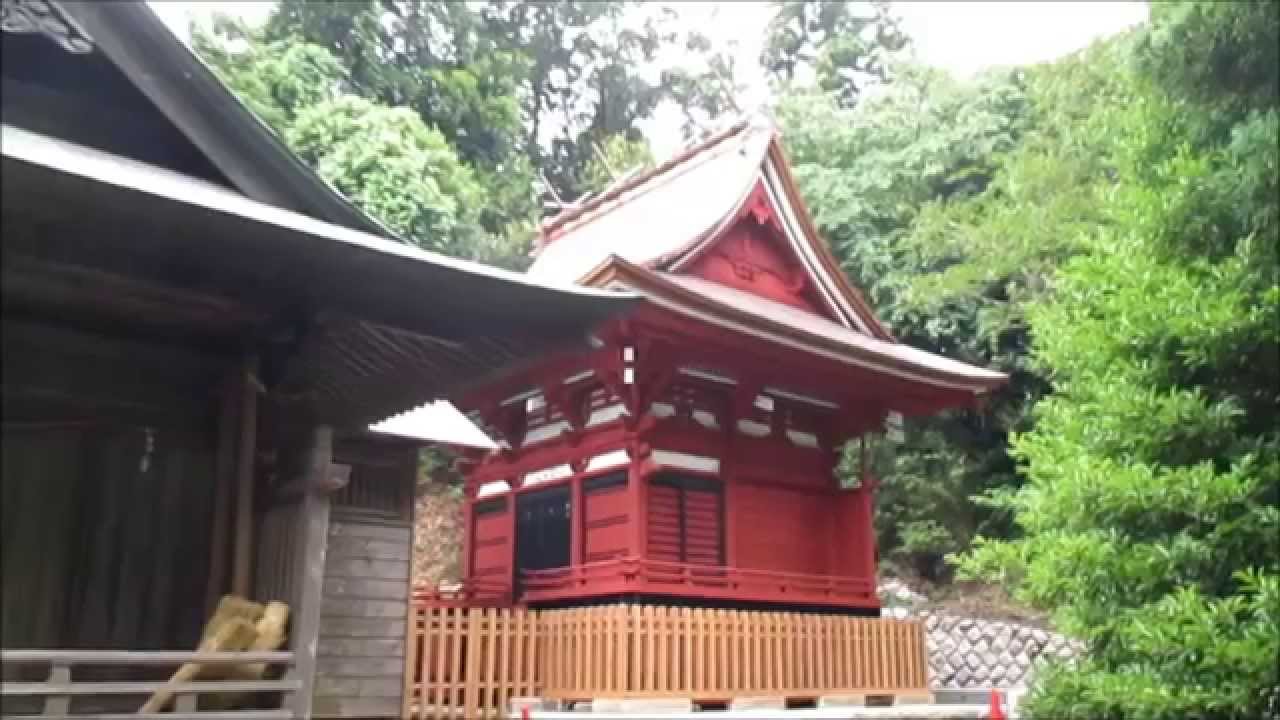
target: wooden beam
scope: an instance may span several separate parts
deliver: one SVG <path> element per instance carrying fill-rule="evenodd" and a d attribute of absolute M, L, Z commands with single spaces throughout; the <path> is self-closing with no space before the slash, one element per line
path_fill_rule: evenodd
<path fill-rule="evenodd" d="M 237 379 L 240 403 L 238 451 L 236 469 L 236 506 L 235 525 L 236 529 L 232 586 L 232 592 L 243 597 L 251 597 L 254 515 L 254 477 L 257 431 L 257 397 L 258 391 L 254 377 L 258 364 L 256 355 L 250 354 L 244 358 L 242 369 Z"/>
<path fill-rule="evenodd" d="M 305 452 L 302 470 L 307 479 L 302 485 L 307 488 L 299 505 L 298 548 L 301 556 L 295 564 L 298 574 L 294 581 L 297 590 L 290 641 L 295 657 L 296 675 L 300 685 L 292 700 L 292 708 L 297 718 L 311 718 L 317 653 L 331 498 L 319 489 L 323 484 L 323 477 L 329 470 L 333 455 L 332 449 L 333 431 L 330 426 L 317 426 L 312 429 L 309 446 Z"/>

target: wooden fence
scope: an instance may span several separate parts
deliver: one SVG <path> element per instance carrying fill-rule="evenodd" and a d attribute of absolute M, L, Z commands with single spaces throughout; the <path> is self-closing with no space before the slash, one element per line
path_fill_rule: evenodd
<path fill-rule="evenodd" d="M 539 613 L 518 609 L 427 607 L 415 604 L 411 609 L 406 664 L 403 718 L 453 718 L 458 710 L 463 718 L 502 717 L 510 698 L 534 696 L 540 693 L 539 672 Z"/>
<path fill-rule="evenodd" d="M 406 680 L 406 717 L 441 718 L 459 710 L 466 719 L 500 714 L 511 697 L 536 695 L 561 699 L 645 697 L 684 697 L 706 701 L 725 701 L 744 694 L 811 698 L 827 694 L 916 694 L 928 688 L 923 627 L 915 621 L 808 614 L 619 605 L 595 608 L 536 611 L 415 607 Z"/>

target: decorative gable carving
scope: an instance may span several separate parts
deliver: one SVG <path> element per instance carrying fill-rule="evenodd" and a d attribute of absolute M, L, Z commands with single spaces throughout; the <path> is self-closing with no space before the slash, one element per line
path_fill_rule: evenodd
<path fill-rule="evenodd" d="M 811 312 L 835 320 L 817 295 L 808 272 L 797 258 L 762 184 L 757 184 L 741 207 L 737 216 L 713 242 L 701 251 L 693 262 L 681 270 L 681 274 L 699 277 Z"/>
<path fill-rule="evenodd" d="M 7 33 L 24 34 L 43 34 L 68 52 L 75 54 L 82 54 L 92 52 L 94 46 L 88 35 L 59 8 L 56 3 L 45 0 L 3 0 L 0 4 L 0 29 Z"/>

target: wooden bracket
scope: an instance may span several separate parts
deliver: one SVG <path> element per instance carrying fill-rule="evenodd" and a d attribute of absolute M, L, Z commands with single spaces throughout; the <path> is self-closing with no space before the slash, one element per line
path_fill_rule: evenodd
<path fill-rule="evenodd" d="M 740 376 L 738 384 L 732 392 L 729 405 L 729 416 L 725 425 L 727 431 L 732 433 L 736 430 L 738 422 L 743 419 L 750 419 L 756 415 L 754 405 L 755 399 L 761 392 L 763 388 L 763 383 L 756 379 Z"/>
<path fill-rule="evenodd" d="M 526 418 L 525 406 L 521 403 L 517 402 L 505 406 L 493 404 L 479 411 L 480 416 L 485 424 L 498 441 L 506 445 L 500 452 L 509 452 L 519 447 L 523 440 Z"/>

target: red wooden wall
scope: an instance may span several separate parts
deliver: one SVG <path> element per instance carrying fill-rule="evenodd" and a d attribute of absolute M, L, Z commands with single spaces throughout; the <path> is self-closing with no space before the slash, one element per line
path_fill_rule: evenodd
<path fill-rule="evenodd" d="M 583 562 L 597 562 L 625 556 L 628 549 L 631 515 L 630 498 L 627 493 L 626 471 L 622 470 L 618 475 L 609 475 L 585 481 L 583 489 L 583 512 L 577 515 L 583 523 Z"/>
<path fill-rule="evenodd" d="M 750 219 L 743 219 L 730 229 L 683 273 L 688 274 L 729 286 L 824 316 L 831 317 L 807 282 L 807 272 L 803 269 L 787 241 L 769 228 L 759 225 Z"/>
<path fill-rule="evenodd" d="M 739 567 L 801 573 L 826 574 L 831 500 L 829 495 L 786 486 L 774 486 L 744 483 L 736 488 L 734 494 L 737 534 L 735 541 L 735 564 Z"/>
<path fill-rule="evenodd" d="M 477 501 L 469 510 L 472 514 L 472 537 L 467 551 L 471 553 L 470 578 L 487 582 L 509 583 L 513 575 L 514 550 L 512 497 L 503 497 Z"/>

